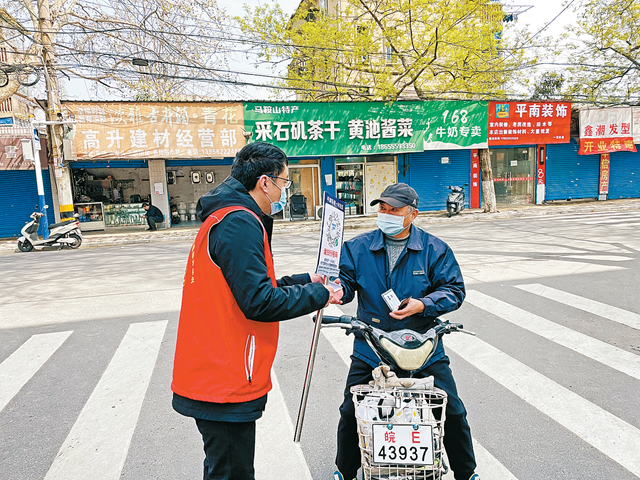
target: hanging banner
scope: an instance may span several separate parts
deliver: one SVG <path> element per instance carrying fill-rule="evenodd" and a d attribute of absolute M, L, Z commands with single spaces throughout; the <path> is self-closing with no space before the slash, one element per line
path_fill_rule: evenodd
<path fill-rule="evenodd" d="M 586 109 L 580 110 L 580 147 L 579 154 L 583 155 L 609 153 L 619 151 L 627 151 L 636 152 L 632 131 L 632 107 L 620 107 L 618 108 Z"/>
<path fill-rule="evenodd" d="M 323 208 L 320 242 L 316 273 L 324 276 L 335 277 L 339 276 L 340 255 L 342 247 L 343 239 L 345 212 L 345 203 L 325 192 Z"/>
<path fill-rule="evenodd" d="M 74 115 L 76 122 L 73 142 L 77 159 L 104 159 L 161 158 L 166 159 L 189 158 L 215 158 L 232 157 L 245 145 L 242 103 L 150 103 L 128 102 L 92 103 L 66 102 L 63 106 L 69 116 Z"/>
<path fill-rule="evenodd" d="M 632 128 L 633 138 L 634 144 L 640 144 L 640 107 L 634 106 L 632 109 Z"/>
<path fill-rule="evenodd" d="M 319 103 L 247 103 L 243 106 L 246 129 L 252 133 L 251 142 L 260 141 L 271 143 L 283 149 L 288 156 L 320 156 L 388 154 L 423 151 L 423 110 L 420 102 L 397 102 L 393 103 L 373 102 L 345 102 Z"/>
<path fill-rule="evenodd" d="M 424 133 L 424 150 L 470 149 L 488 148 L 488 102 L 458 101 L 433 101 L 423 103 L 425 128 Z"/>
<path fill-rule="evenodd" d="M 610 153 L 603 153 L 600 157 L 600 166 L 599 189 L 599 195 L 605 197 L 600 199 L 605 201 L 608 194 L 609 188 L 610 160 Z"/>
<path fill-rule="evenodd" d="M 488 142 L 490 146 L 503 145 L 550 144 L 566 143 L 570 142 L 571 102 L 513 102 L 505 103 L 491 101 L 489 105 L 489 123 Z"/>

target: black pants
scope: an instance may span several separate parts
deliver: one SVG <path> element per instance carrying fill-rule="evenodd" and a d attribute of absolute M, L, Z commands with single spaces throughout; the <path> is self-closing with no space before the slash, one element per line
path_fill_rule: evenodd
<path fill-rule="evenodd" d="M 203 480 L 254 480 L 254 466 L 256 422 L 219 422 L 197 419 L 195 421 L 203 439 L 205 455 Z"/>
<path fill-rule="evenodd" d="M 163 217 L 155 217 L 147 215 L 147 222 L 151 230 L 157 230 L 157 223 L 160 223 L 164 220 Z"/>
<path fill-rule="evenodd" d="M 444 445 L 456 480 L 468 480 L 475 470 L 476 466 L 469 426 L 466 419 L 466 409 L 457 394 L 457 390 L 447 356 L 419 372 L 414 377 L 421 378 L 433 375 L 435 386 L 445 391 L 449 395 L 446 410 Z M 350 480 L 356 478 L 357 472 L 361 465 L 361 460 L 358 442 L 358 437 L 354 406 L 350 386 L 365 384 L 372 380 L 372 367 L 360 359 L 351 356 L 352 363 L 350 368 L 344 393 L 344 401 L 340 408 L 340 419 L 338 427 L 338 435 L 336 463 L 338 469 L 343 475 L 345 480 Z M 407 377 L 406 372 L 396 372 L 399 377 Z"/>

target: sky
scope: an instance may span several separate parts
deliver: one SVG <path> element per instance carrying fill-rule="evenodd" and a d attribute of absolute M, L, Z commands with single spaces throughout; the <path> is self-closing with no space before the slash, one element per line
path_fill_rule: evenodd
<path fill-rule="evenodd" d="M 547 26 L 538 36 L 559 36 L 564 32 L 564 28 L 574 22 L 576 17 L 572 5 L 565 10 L 566 3 L 574 3 L 570 0 L 532 0 L 528 1 L 506 0 L 502 4 L 509 5 L 523 5 L 533 7 L 519 16 L 518 23 L 528 25 L 531 32 L 535 33 Z M 87 100 L 115 100 L 121 98 L 116 94 L 104 94 L 97 98 L 94 92 L 89 89 L 90 82 L 83 80 L 73 80 L 65 84 L 66 95 L 64 99 Z M 265 1 L 255 0 L 236 1 L 230 0 L 218 0 L 220 6 L 224 8 L 229 16 L 240 16 L 244 14 L 243 5 L 255 6 L 266 3 Z M 269 99 L 271 94 L 267 89 L 255 88 L 246 88 L 240 99 L 238 96 L 226 98 L 232 100 Z M 230 66 L 232 70 L 241 71 L 260 72 L 272 75 L 272 71 L 264 67 L 256 69 L 244 59 L 230 59 Z M 284 10 L 293 14 L 299 3 L 299 0 L 279 0 L 278 2 Z M 260 77 L 249 77 L 251 81 L 261 81 Z M 559 13 L 560 15 L 554 20 Z"/>

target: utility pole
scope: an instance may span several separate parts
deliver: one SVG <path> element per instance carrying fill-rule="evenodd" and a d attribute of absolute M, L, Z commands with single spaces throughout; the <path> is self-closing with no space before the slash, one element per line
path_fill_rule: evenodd
<path fill-rule="evenodd" d="M 73 195 L 70 169 L 67 163 L 63 161 L 63 136 L 62 115 L 57 74 L 55 66 L 55 55 L 51 38 L 53 27 L 50 15 L 50 9 L 49 0 L 38 0 L 39 24 L 39 30 L 42 49 L 42 56 L 47 95 L 47 107 L 46 116 L 48 122 L 52 122 L 49 126 L 49 139 L 53 161 L 54 175 L 58 198 L 60 217 L 61 221 L 74 219 Z"/>

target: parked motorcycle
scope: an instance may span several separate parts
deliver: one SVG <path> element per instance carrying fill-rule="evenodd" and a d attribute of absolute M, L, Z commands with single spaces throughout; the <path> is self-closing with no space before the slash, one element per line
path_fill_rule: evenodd
<path fill-rule="evenodd" d="M 459 214 L 464 208 L 465 199 L 465 195 L 463 187 L 468 186 L 468 184 L 464 184 L 463 186 L 448 186 L 447 188 L 451 190 L 447 197 L 446 207 L 449 217 L 455 214 Z"/>
<path fill-rule="evenodd" d="M 28 252 L 34 249 L 34 247 L 57 246 L 61 249 L 66 248 L 77 249 L 82 243 L 82 235 L 79 226 L 79 221 L 76 219 L 48 225 L 51 234 L 47 240 L 37 235 L 38 230 L 43 213 L 35 212 L 29 216 L 33 219 L 21 229 L 22 236 L 18 238 L 18 249 L 23 252 Z"/>
<path fill-rule="evenodd" d="M 373 373 L 374 385 L 357 385 L 351 388 L 355 409 L 364 480 L 439 480 L 449 470 L 444 461 L 444 427 L 447 393 L 434 387 L 431 379 L 399 379 L 394 373 L 401 370 L 412 374 L 422 369 L 433 355 L 442 335 L 453 332 L 474 333 L 464 330 L 463 325 L 437 320 L 437 325 L 423 334 L 408 329 L 386 332 L 363 322 L 354 317 L 346 316 L 323 316 L 322 326 L 344 328 L 348 334 L 357 332 L 364 337 L 382 363 Z"/>

